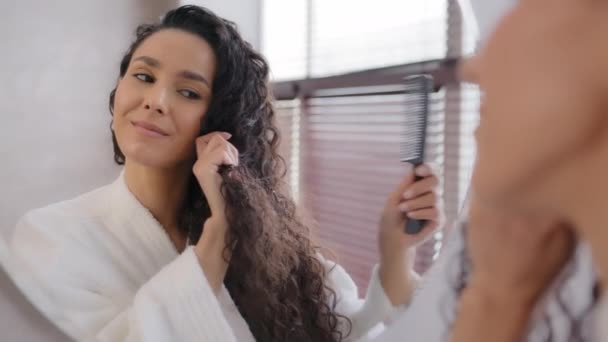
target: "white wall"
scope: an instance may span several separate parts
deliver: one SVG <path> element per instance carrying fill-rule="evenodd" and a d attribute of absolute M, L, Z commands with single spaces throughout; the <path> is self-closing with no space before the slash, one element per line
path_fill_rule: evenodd
<path fill-rule="evenodd" d="M 154 0 L 67 0 L 48 2 L 30 0 L 0 1 L 0 41 L 2 45 L 0 68 L 0 154 L 2 165 L 0 169 L 0 238 L 9 236 L 18 218 L 28 210 L 75 196 L 109 182 L 115 178 L 119 170 L 114 164 L 109 127 L 108 95 L 116 81 L 120 59 L 133 38 L 134 29 L 140 23 L 158 19 L 168 9 L 178 5 L 180 1 Z M 259 46 L 259 0 L 219 0 L 215 1 L 198 1 L 199 5 L 207 6 L 221 15 L 238 23 L 243 33 L 255 46 Z"/>

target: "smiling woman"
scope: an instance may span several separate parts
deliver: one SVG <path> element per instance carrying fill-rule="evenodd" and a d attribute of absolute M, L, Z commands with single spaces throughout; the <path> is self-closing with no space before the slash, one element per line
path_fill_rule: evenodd
<path fill-rule="evenodd" d="M 20 220 L 11 244 L 12 256 L 24 266 L 17 282 L 38 308 L 76 340 L 115 341 L 354 341 L 364 336 L 411 299 L 416 277 L 409 273 L 409 249 L 433 232 L 441 216 L 437 207 L 437 178 L 424 166 L 416 170 L 422 180 L 414 183 L 410 173 L 389 198 L 379 226 L 381 264 L 373 271 L 366 300 L 360 299 L 353 281 L 340 266 L 325 259 L 310 236 L 310 228 L 299 216 L 283 179 L 284 163 L 277 152 L 279 139 L 268 87 L 268 64 L 243 40 L 233 24 L 198 6 L 183 6 L 166 14 L 161 23 L 141 26 L 121 62 L 118 83 L 110 95 L 114 160 L 125 167 L 116 182 L 77 198 L 29 212 Z M 407 216 L 430 221 L 425 230 L 414 237 L 402 233 Z M 416 195 L 403 199 L 404 192 L 412 192 Z M 408 210 L 398 208 L 406 202 Z"/>
<path fill-rule="evenodd" d="M 123 154 L 139 164 L 156 167 L 166 167 L 193 157 L 194 147 L 193 141 L 199 136 L 202 119 L 210 104 L 212 93 L 210 80 L 214 79 L 217 61 L 213 49 L 206 41 L 195 34 L 176 29 L 165 29 L 145 39 L 133 54 L 132 59 L 120 79 L 111 104 L 113 113 L 113 131 Z M 168 115 L 170 110 L 181 115 Z"/>

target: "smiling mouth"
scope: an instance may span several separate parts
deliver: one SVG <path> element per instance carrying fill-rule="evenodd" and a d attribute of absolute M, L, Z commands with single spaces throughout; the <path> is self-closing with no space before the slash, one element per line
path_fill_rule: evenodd
<path fill-rule="evenodd" d="M 164 137 L 168 136 L 168 134 L 156 126 L 145 122 L 140 121 L 138 122 L 131 122 L 132 124 L 136 129 L 137 130 L 145 135 L 152 137 Z"/>

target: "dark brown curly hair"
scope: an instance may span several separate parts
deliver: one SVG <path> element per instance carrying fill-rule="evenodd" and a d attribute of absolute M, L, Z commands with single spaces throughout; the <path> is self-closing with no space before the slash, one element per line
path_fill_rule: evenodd
<path fill-rule="evenodd" d="M 224 183 L 222 190 L 226 201 L 229 229 L 226 250 L 232 253 L 224 283 L 257 341 L 302 341 L 331 342 L 340 341 L 350 333 L 351 323 L 347 318 L 336 313 L 336 294 L 327 284 L 327 271 L 319 260 L 319 248 L 311 240 L 310 229 L 299 216 L 285 184 L 285 163 L 278 153 L 279 133 L 274 122 L 274 111 L 268 83 L 269 68 L 266 61 L 239 34 L 234 23 L 223 19 L 206 9 L 195 6 L 183 6 L 167 13 L 159 24 L 140 26 L 136 32 L 136 40 L 131 44 L 120 65 L 120 78 L 125 75 L 134 52 L 144 40 L 160 30 L 172 28 L 195 34 L 205 40 L 212 46 L 218 61 L 216 76 L 213 82 L 213 98 L 201 124 L 200 136 L 217 130 L 232 133 L 231 142 L 240 152 L 240 164 L 229 175 L 222 173 Z M 210 209 L 196 178 L 191 175 L 185 202 L 178 222 L 181 230 L 191 243 L 196 243 L 201 236 L 204 223 L 210 215 Z M 115 162 L 124 164 L 125 158 L 112 131 Z M 113 115 L 115 88 L 110 95 L 110 111 Z"/>

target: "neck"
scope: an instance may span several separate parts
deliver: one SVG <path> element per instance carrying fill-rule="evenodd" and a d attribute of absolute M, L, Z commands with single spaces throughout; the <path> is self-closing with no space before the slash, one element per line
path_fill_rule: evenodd
<path fill-rule="evenodd" d="M 560 202 L 559 212 L 567 213 L 567 218 L 574 226 L 579 234 L 591 247 L 594 260 L 599 269 L 602 284 L 608 284 L 608 182 L 606 178 L 608 167 L 608 141 L 604 141 L 598 148 L 588 151 L 587 155 L 572 161 L 569 177 L 562 178 L 561 193 L 553 193 Z"/>
<path fill-rule="evenodd" d="M 161 224 L 175 244 L 178 250 L 182 248 L 185 240 L 178 228 L 178 216 L 186 194 L 191 167 L 178 167 L 171 169 L 164 169 L 145 166 L 134 162 L 126 161 L 124 173 L 125 182 L 129 190 L 144 207 L 149 210 L 156 220 Z"/>
<path fill-rule="evenodd" d="M 568 213 L 569 219 L 573 224 L 580 236 L 590 245 L 595 263 L 599 270 L 600 281 L 605 290 L 608 285 L 608 182 L 607 177 L 608 169 L 608 102 L 605 96 L 608 92 L 608 83 L 605 76 L 608 71 L 608 63 L 603 63 L 597 70 L 592 70 L 594 77 L 590 77 L 597 89 L 597 93 L 591 95 L 599 101 L 598 107 L 600 112 L 604 114 L 604 120 L 597 125 L 601 131 L 595 144 L 579 157 L 569 163 L 570 178 L 565 178 L 559 183 L 553 181 L 554 188 L 563 188 L 561 195 L 556 192 L 552 195 L 561 202 L 559 208 L 561 212 Z M 603 26 L 594 30 L 593 39 L 597 39 L 608 32 L 608 21 L 604 20 L 608 7 L 604 3 L 601 9 L 595 5 L 594 14 L 601 16 L 600 20 L 595 21 Z M 605 61 L 608 56 L 608 47 L 601 45 L 595 45 L 598 49 L 590 60 Z"/>

